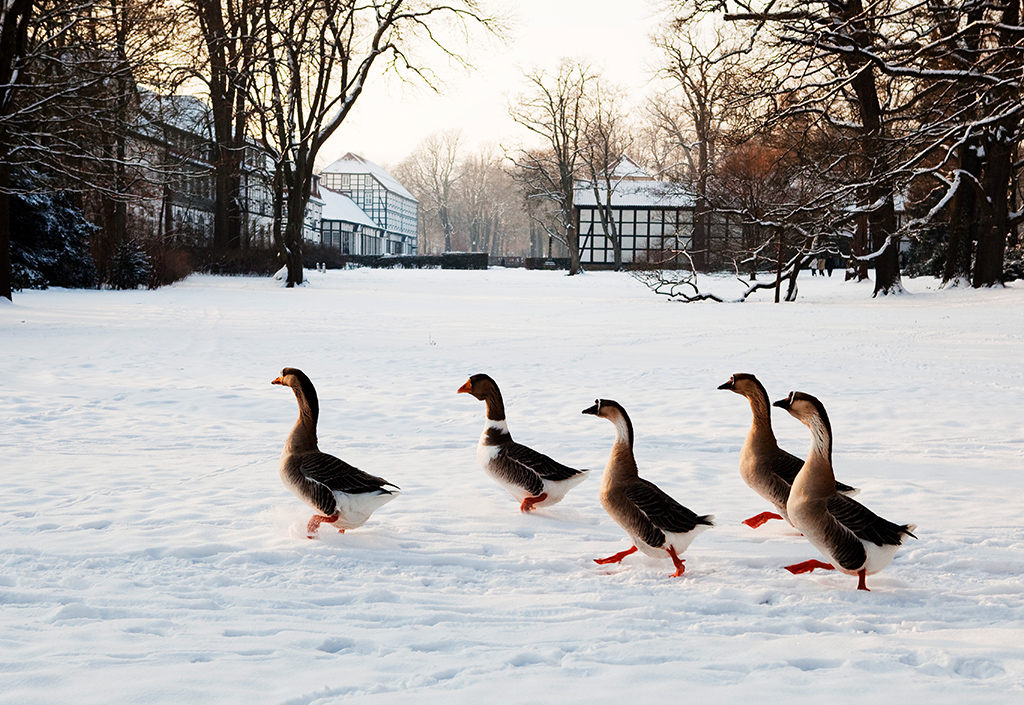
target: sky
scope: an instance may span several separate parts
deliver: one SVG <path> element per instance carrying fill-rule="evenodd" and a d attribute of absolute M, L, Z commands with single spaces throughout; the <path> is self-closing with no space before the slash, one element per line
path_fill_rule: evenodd
<path fill-rule="evenodd" d="M 512 17 L 505 44 L 477 34 L 483 41 L 465 51 L 473 71 L 441 65 L 437 69 L 445 83 L 439 94 L 422 85 L 410 85 L 389 76 L 375 76 L 357 102 L 352 114 L 324 147 L 319 161 L 322 167 L 350 151 L 382 165 L 395 165 L 410 153 L 429 134 L 460 128 L 466 148 L 472 151 L 487 145 L 508 146 L 520 143 L 527 135 L 508 117 L 508 103 L 524 90 L 523 73 L 539 69 L 554 71 L 562 57 L 585 60 L 602 71 L 605 78 L 627 90 L 630 99 L 638 106 L 648 94 L 655 54 L 648 37 L 658 24 L 655 0 L 626 3 L 614 0 L 520 0 L 514 3 L 484 1 L 485 12 Z"/>

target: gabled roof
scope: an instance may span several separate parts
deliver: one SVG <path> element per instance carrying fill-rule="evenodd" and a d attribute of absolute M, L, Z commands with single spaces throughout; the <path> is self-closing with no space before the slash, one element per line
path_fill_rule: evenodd
<path fill-rule="evenodd" d="M 190 95 L 161 95 L 144 89 L 140 94 L 140 109 L 150 122 L 159 122 L 190 134 L 210 139 L 212 135 L 212 111 L 200 98 Z"/>
<path fill-rule="evenodd" d="M 614 179 L 643 180 L 653 180 L 653 177 L 626 155 L 622 155 L 612 171 L 612 175 Z"/>
<path fill-rule="evenodd" d="M 347 174 L 371 174 L 388 190 L 417 202 L 416 198 L 398 181 L 380 166 L 360 156 L 350 152 L 323 169 L 322 174 L 332 173 Z"/>
<path fill-rule="evenodd" d="M 691 208 L 695 206 L 696 197 L 679 184 L 669 182 L 646 180 L 624 180 L 612 185 L 612 207 L 676 208 Z M 575 185 L 574 201 L 576 207 L 596 207 L 597 203 L 591 183 L 587 181 L 577 181 Z M 598 192 L 603 205 L 606 191 L 604 185 L 599 185 Z"/>
<path fill-rule="evenodd" d="M 381 229 L 352 199 L 345 195 L 320 185 L 320 197 L 323 201 L 322 220 L 339 221 L 357 224 L 376 229 Z"/>

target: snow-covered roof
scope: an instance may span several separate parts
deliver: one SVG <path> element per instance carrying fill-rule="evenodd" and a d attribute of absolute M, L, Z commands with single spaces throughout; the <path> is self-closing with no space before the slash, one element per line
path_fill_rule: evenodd
<path fill-rule="evenodd" d="M 418 201 L 406 188 L 382 167 L 360 156 L 350 152 L 323 169 L 321 173 L 358 174 L 371 174 L 386 188 L 390 191 L 396 193 L 414 201 Z"/>
<path fill-rule="evenodd" d="M 339 221 L 362 225 L 376 229 L 381 229 L 374 221 L 368 217 L 350 197 L 320 185 L 320 196 L 323 202 L 322 220 Z"/>
<path fill-rule="evenodd" d="M 695 206 L 695 196 L 679 184 L 660 181 L 650 181 L 624 180 L 617 183 L 613 182 L 612 193 L 612 207 L 661 208 L 691 208 Z M 579 207 L 596 207 L 597 203 L 590 182 L 578 181 L 575 186 L 575 205 Z M 600 185 L 598 189 L 602 203 L 604 203 L 606 189 Z"/>
<path fill-rule="evenodd" d="M 210 109 L 200 98 L 190 95 L 162 95 L 149 91 L 142 91 L 140 95 L 140 108 L 151 120 L 158 121 L 190 134 L 211 139 L 212 114 Z"/>
<path fill-rule="evenodd" d="M 616 179 L 630 179 L 651 180 L 652 176 L 626 155 L 622 155 L 612 172 L 612 176 Z"/>

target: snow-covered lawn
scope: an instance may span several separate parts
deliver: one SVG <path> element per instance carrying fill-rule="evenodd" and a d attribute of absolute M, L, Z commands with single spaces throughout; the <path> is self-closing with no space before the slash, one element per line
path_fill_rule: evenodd
<path fill-rule="evenodd" d="M 495 269 L 484 272 L 355 270 L 311 273 L 308 287 L 287 291 L 268 279 L 196 277 L 160 291 L 26 291 L 0 306 L 0 703 L 438 703 L 640 702 L 1018 703 L 1024 694 L 1024 282 L 999 290 L 938 290 L 933 280 L 906 281 L 907 295 L 871 300 L 870 285 L 807 277 L 798 303 L 671 304 L 621 273 L 582 275 Z M 775 400 L 796 389 L 819 396 L 832 419 L 837 477 L 863 489 L 858 499 L 888 519 L 918 524 L 917 536 L 862 593 L 842 574 L 789 575 L 783 565 L 821 556 L 782 521 L 752 531 L 740 521 L 769 507 L 740 481 L 736 463 L 751 416 L 745 399 L 715 388 L 735 372 L 755 372 Z M 320 447 L 401 486 L 404 494 L 376 512 L 362 529 L 307 541 L 303 528 L 311 513 L 277 478 L 277 455 L 298 411 L 292 391 L 269 384 L 285 365 L 304 369 L 320 392 Z M 698 513 L 714 513 L 718 523 L 686 552 L 686 576 L 672 580 L 672 562 L 633 554 L 617 567 L 591 561 L 628 547 L 628 538 L 599 507 L 597 486 L 615 432 L 609 422 L 579 413 L 599 396 L 619 401 L 632 416 L 641 473 Z M 568 464 L 595 471 L 560 504 L 528 515 L 475 464 L 475 445 L 483 424 L 484 404 L 455 390 L 474 372 L 489 372 L 504 393 L 512 436 Z M 802 455 L 811 443 L 805 427 L 777 409 L 773 420 L 781 446 Z"/>

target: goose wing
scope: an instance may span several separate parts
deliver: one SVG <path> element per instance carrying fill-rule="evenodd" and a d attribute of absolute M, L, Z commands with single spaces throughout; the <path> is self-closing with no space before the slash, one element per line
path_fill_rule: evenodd
<path fill-rule="evenodd" d="M 543 480 L 537 472 L 528 464 L 518 460 L 509 453 L 509 447 L 514 444 L 505 444 L 488 463 L 487 467 L 488 471 L 502 482 L 522 488 L 532 496 L 540 496 L 544 490 Z"/>
<path fill-rule="evenodd" d="M 820 535 L 820 540 L 827 548 L 833 560 L 845 569 L 855 571 L 864 566 L 867 560 L 867 553 L 863 541 L 849 528 L 834 518 L 827 515 L 822 515 L 824 520 Z"/>
<path fill-rule="evenodd" d="M 791 486 L 804 462 L 803 460 L 780 448 L 771 456 L 770 470 Z"/>
<path fill-rule="evenodd" d="M 828 500 L 827 508 L 829 512 L 837 521 L 848 529 L 858 538 L 865 541 L 869 541 L 879 546 L 894 545 L 901 545 L 904 534 L 913 536 L 907 525 L 898 525 L 877 515 L 855 500 L 847 496 L 838 493 Z"/>
<path fill-rule="evenodd" d="M 659 530 L 674 533 L 685 533 L 691 531 L 699 524 L 712 525 L 707 517 L 699 516 L 676 501 L 651 482 L 639 478 L 624 491 L 627 497 L 650 521 Z"/>
<path fill-rule="evenodd" d="M 512 442 L 506 445 L 504 455 L 509 461 L 537 474 L 541 478 L 551 481 L 561 481 L 585 472 L 564 465 L 547 456 L 519 443 Z"/>
<path fill-rule="evenodd" d="M 339 491 L 351 494 L 359 494 L 378 491 L 390 493 L 386 486 L 398 489 L 394 484 L 358 469 L 336 457 L 325 453 L 311 453 L 302 457 L 300 468 L 304 476 L 313 483 L 321 485 L 329 492 Z"/>

